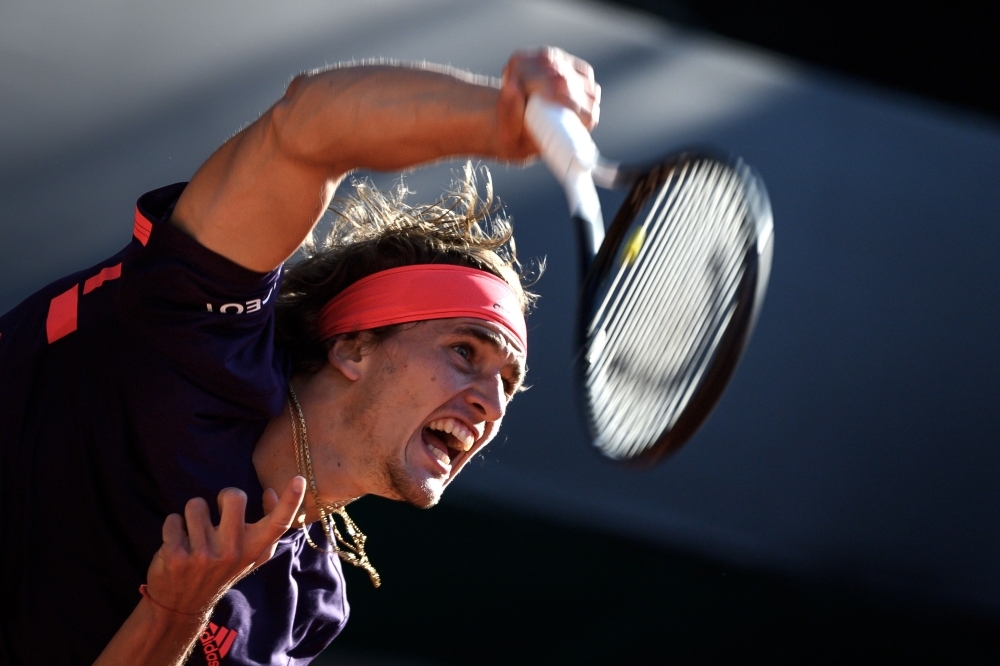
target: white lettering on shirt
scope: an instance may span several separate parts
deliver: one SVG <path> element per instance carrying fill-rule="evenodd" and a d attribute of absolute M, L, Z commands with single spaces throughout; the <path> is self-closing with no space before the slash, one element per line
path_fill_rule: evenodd
<path fill-rule="evenodd" d="M 269 301 L 273 293 L 273 286 L 265 298 L 261 299 L 260 298 L 252 299 L 244 303 L 226 303 L 219 306 L 217 310 L 212 303 L 206 303 L 206 312 L 216 312 L 224 314 L 240 314 L 256 312 L 261 310 L 263 305 Z"/>

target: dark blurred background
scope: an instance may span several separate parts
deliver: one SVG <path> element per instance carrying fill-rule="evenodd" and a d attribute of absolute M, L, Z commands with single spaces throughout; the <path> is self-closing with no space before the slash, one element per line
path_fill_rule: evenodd
<path fill-rule="evenodd" d="M 500 438 L 462 474 L 439 507 L 427 512 L 372 498 L 351 506 L 385 584 L 374 591 L 363 574 L 348 571 L 352 620 L 322 661 L 332 664 L 713 663 L 722 659 L 784 663 L 916 662 L 995 663 L 1000 655 L 1000 379 L 1000 196 L 1000 126 L 997 102 L 996 11 L 953 3 L 597 2 L 546 0 L 337 2 L 322 0 L 160 3 L 120 0 L 7 0 L 0 10 L 0 312 L 49 281 L 113 253 L 129 239 L 133 201 L 145 190 L 187 178 L 217 145 L 279 97 L 293 73 L 338 60 L 383 56 L 444 62 L 494 76 L 514 47 L 556 44 L 593 62 L 606 97 L 597 142 L 612 158 L 639 159 L 693 143 L 744 156 L 766 180 L 775 212 L 776 251 L 769 295 L 746 357 L 712 417 L 681 453 L 645 473 L 613 466 L 589 450 L 569 390 L 575 271 L 562 193 L 540 166 L 522 170 L 492 164 L 493 178 L 515 224 L 521 256 L 548 258 L 539 310 L 530 318 L 532 389 L 513 403 Z M 418 200 L 436 196 L 456 164 L 406 174 Z M 380 185 L 398 176 L 369 174 Z"/>
<path fill-rule="evenodd" d="M 1000 74 L 1000 48 L 996 33 L 1000 25 L 1000 8 L 990 3 L 963 1 L 901 2 L 849 0 L 811 3 L 770 0 L 743 2 L 733 0 L 613 0 L 618 4 L 634 8 L 679 24 L 746 42 L 878 85 L 992 115 L 1000 114 L 1000 98 L 994 84 Z"/>
<path fill-rule="evenodd" d="M 486 505 L 445 503 L 429 512 L 368 499 L 350 512 L 373 535 L 369 552 L 386 584 L 376 591 L 362 572 L 346 572 L 353 613 L 346 629 L 323 658 L 326 664 L 579 664 L 754 663 L 823 664 L 880 663 L 903 659 L 911 663 L 997 663 L 998 621 L 959 609 L 941 608 L 920 599 L 902 600 L 828 581 L 791 578 L 615 536 Z"/>

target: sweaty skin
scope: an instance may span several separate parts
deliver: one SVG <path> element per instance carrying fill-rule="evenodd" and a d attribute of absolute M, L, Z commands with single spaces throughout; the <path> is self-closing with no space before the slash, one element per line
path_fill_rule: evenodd
<path fill-rule="evenodd" d="M 576 111 L 588 129 L 596 126 L 601 93 L 589 64 L 558 49 L 515 52 L 505 67 L 499 89 L 469 74 L 431 65 L 351 66 L 297 76 L 274 107 L 225 143 L 199 168 L 180 198 L 170 220 L 204 246 L 246 268 L 262 272 L 273 270 L 295 251 L 325 211 L 344 175 L 358 168 L 391 171 L 460 155 L 523 162 L 538 152 L 523 123 L 526 97 L 539 93 Z M 499 327 L 480 320 L 454 319 L 420 323 L 364 354 L 356 343 L 341 341 L 331 347 L 328 366 L 314 376 L 293 378 L 308 424 L 320 495 L 326 500 L 347 499 L 370 493 L 431 507 L 468 460 L 496 434 L 507 405 L 523 376 L 524 352 Z M 270 422 L 252 457 L 263 488 L 286 488 L 279 501 L 271 489 L 264 495 L 270 513 L 254 526 L 243 523 L 245 496 L 234 488 L 220 494 L 221 524 L 213 528 L 203 499 L 190 500 L 184 518 L 169 516 L 164 526 L 164 543 L 149 570 L 148 589 L 156 605 L 144 597 L 95 663 L 163 665 L 182 664 L 218 598 L 247 571 L 267 560 L 302 503 L 304 483 L 296 471 L 288 413 Z M 469 451 L 430 424 L 474 434 Z M 308 521 L 318 518 L 312 498 L 305 500 Z"/>
<path fill-rule="evenodd" d="M 425 321 L 406 328 L 373 349 L 365 350 L 366 339 L 340 340 L 329 350 L 329 363 L 316 374 L 293 379 L 306 419 L 319 496 L 330 502 L 374 494 L 428 508 L 436 504 L 444 490 L 468 461 L 496 435 L 508 403 L 523 381 L 524 353 L 507 331 L 497 324 L 470 317 Z M 254 464 L 263 485 L 280 484 L 297 473 L 289 413 L 273 418 L 254 451 Z M 471 433 L 474 441 L 467 451 L 460 442 L 428 426 L 451 420 L 448 424 Z M 312 496 L 305 499 L 307 521 L 319 518 Z"/>

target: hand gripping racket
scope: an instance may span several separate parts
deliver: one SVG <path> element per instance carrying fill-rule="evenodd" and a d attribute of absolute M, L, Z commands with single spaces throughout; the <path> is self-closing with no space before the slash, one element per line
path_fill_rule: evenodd
<path fill-rule="evenodd" d="M 707 418 L 734 372 L 756 322 L 767 287 L 773 250 L 773 223 L 769 200 L 761 179 L 739 160 L 727 160 L 696 152 L 681 152 L 644 168 L 628 167 L 603 160 L 585 128 L 572 111 L 534 95 L 528 102 L 524 118 L 548 166 L 565 190 L 578 235 L 582 284 L 577 324 L 576 372 L 587 426 L 594 444 L 607 458 L 653 462 L 681 447 Z M 606 235 L 595 185 L 630 188 Z"/>

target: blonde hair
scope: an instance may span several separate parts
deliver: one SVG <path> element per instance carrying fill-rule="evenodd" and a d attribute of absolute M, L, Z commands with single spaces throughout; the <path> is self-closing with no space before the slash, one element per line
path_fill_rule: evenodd
<path fill-rule="evenodd" d="M 485 195 L 480 196 L 476 170 L 467 162 L 461 174 L 440 199 L 430 204 L 409 205 L 405 200 L 409 192 L 401 180 L 390 192 L 382 192 L 366 180 L 355 182 L 353 196 L 335 199 L 331 204 L 332 226 L 320 239 L 310 235 L 301 249 L 304 258 L 287 269 L 276 307 L 277 340 L 293 354 L 293 364 L 298 371 L 315 371 L 326 361 L 326 346 L 317 329 L 318 313 L 327 302 L 353 283 L 377 272 L 408 265 L 441 263 L 467 266 L 491 273 L 505 280 L 516 294 L 525 315 L 538 297 L 522 285 L 523 269 L 517 258 L 511 224 L 494 196 L 491 175 L 484 166 L 478 171 L 483 175 Z M 540 261 L 532 272 L 532 282 L 545 268 Z M 375 333 L 386 336 L 393 332 L 387 329 Z"/>

